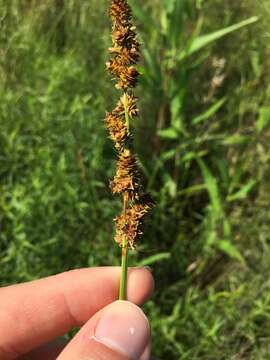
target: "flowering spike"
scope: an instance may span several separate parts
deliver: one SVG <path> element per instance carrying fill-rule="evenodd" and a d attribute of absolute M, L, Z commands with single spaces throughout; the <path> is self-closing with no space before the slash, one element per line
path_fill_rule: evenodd
<path fill-rule="evenodd" d="M 150 202 L 145 202 L 139 173 L 136 158 L 132 153 L 130 146 L 129 120 L 138 116 L 139 110 L 137 106 L 137 99 L 134 95 L 131 90 L 137 83 L 138 72 L 134 66 L 139 61 L 139 44 L 135 30 L 135 28 L 132 23 L 132 12 L 126 0 L 112 0 L 110 13 L 112 20 L 112 47 L 109 48 L 109 53 L 113 56 L 107 64 L 107 67 L 116 80 L 116 88 L 122 89 L 123 93 L 114 110 L 107 113 L 105 121 L 111 137 L 118 152 L 118 157 L 116 174 L 110 185 L 113 194 L 122 194 L 124 201 L 123 212 L 116 220 L 116 231 L 115 240 L 121 246 L 127 246 L 134 248 L 138 239 L 142 232 L 142 220 L 149 211 L 151 207 Z"/>
<path fill-rule="evenodd" d="M 111 59 L 106 63 L 106 67 L 112 75 L 116 83 L 115 87 L 123 92 L 115 108 L 106 114 L 105 122 L 118 153 L 118 157 L 116 173 L 110 185 L 113 194 L 120 194 L 123 199 L 123 208 L 122 212 L 115 220 L 116 227 L 115 240 L 122 248 L 122 273 L 120 291 L 120 299 L 125 299 L 126 280 L 127 272 L 127 252 L 128 248 L 135 248 L 139 238 L 142 234 L 142 228 L 143 220 L 152 207 L 152 201 L 144 194 L 136 158 L 132 153 L 131 145 L 130 120 L 135 118 L 139 115 L 139 110 L 137 106 L 137 99 L 131 90 L 136 86 L 139 73 L 135 66 L 139 59 L 140 55 L 139 51 L 140 45 L 137 39 L 136 30 L 132 23 L 132 13 L 127 0 L 111 0 L 110 14 L 112 21 L 112 45 L 109 49 Z"/>

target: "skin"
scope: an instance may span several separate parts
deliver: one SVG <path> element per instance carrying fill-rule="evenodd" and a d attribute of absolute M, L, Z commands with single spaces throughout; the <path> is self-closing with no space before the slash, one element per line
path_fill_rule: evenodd
<path fill-rule="evenodd" d="M 94 326 L 95 320 L 99 318 L 103 308 L 109 304 L 117 300 L 118 296 L 120 276 L 120 267 L 106 267 L 102 268 L 96 268 L 75 270 L 32 282 L 0 288 L 0 360 L 18 359 L 37 360 L 52 360 L 57 358 L 65 349 L 67 342 L 59 338 L 75 327 L 82 327 L 90 319 L 89 326 Z M 129 269 L 127 295 L 128 301 L 140 306 L 147 301 L 153 292 L 154 284 L 152 276 L 148 269 L 142 268 Z M 103 345 L 97 343 L 93 347 L 93 351 L 103 352 Z M 122 359 L 121 357 L 117 357 L 112 353 L 110 357 L 104 357 L 104 359 Z M 76 345 L 76 337 L 72 340 Z"/>

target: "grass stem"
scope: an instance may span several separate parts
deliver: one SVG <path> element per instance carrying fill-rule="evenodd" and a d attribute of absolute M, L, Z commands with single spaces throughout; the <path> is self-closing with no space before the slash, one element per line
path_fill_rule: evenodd
<path fill-rule="evenodd" d="M 126 237 L 123 237 L 122 244 L 122 259 L 121 272 L 120 287 L 119 296 L 119 300 L 126 300 L 127 277 L 128 269 L 128 243 L 125 238 Z M 123 196 L 123 213 L 125 214 L 127 209 L 129 200 L 129 195 L 127 191 Z"/>
<path fill-rule="evenodd" d="M 124 99 L 123 103 L 125 112 L 125 118 L 126 126 L 129 134 L 130 128 L 130 122 L 128 108 L 128 101 L 127 94 L 125 91 L 124 95 Z"/>
<path fill-rule="evenodd" d="M 122 248 L 122 261 L 121 278 L 120 285 L 119 300 L 126 300 L 127 296 L 126 297 L 127 281 L 128 263 L 128 248 L 125 244 Z"/>
<path fill-rule="evenodd" d="M 128 267 L 128 244 L 125 238 L 123 238 L 122 243 L 122 257 L 121 274 L 120 287 L 119 296 L 119 300 L 126 300 L 127 279 Z M 129 132 L 129 123 L 128 102 L 127 95 L 128 94 L 124 93 L 124 101 L 123 103 L 125 111 L 125 117 L 126 125 Z M 127 191 L 123 196 L 123 212 L 125 215 L 128 206 L 129 200 L 129 195 Z"/>

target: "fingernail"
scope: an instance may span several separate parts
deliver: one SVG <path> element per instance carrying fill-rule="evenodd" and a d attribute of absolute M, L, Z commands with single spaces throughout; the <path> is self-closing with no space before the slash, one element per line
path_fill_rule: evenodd
<path fill-rule="evenodd" d="M 141 269 L 145 269 L 151 272 L 152 274 L 153 270 L 150 266 L 145 265 L 147 266 L 139 266 L 132 268 L 135 269 L 139 269 L 137 270 Z"/>
<path fill-rule="evenodd" d="M 153 269 L 149 266 L 145 266 L 143 267 L 149 271 L 149 272 L 153 273 Z"/>
<path fill-rule="evenodd" d="M 139 359 L 144 353 L 150 342 L 150 329 L 148 321 L 142 310 L 132 303 L 125 301 L 117 301 L 106 308 L 99 321 L 95 331 L 95 336 L 97 340 L 106 346 L 123 354 L 133 360 Z"/>

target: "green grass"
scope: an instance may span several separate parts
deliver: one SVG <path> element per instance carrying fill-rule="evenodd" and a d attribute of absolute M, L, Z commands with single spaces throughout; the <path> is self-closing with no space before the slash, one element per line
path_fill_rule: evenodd
<path fill-rule="evenodd" d="M 156 278 L 156 294 L 145 309 L 152 322 L 155 355 L 163 359 L 222 360 L 270 360 L 270 308 L 269 283 L 270 257 L 269 212 L 270 141 L 269 30 L 270 10 L 267 0 L 212 1 L 178 0 L 141 1 L 131 0 L 143 46 L 143 59 L 140 66 L 142 75 L 137 93 L 140 98 L 141 116 L 135 127 L 135 145 L 147 188 L 155 198 L 156 206 L 145 229 L 145 235 L 136 253 L 131 253 L 130 264 L 151 264 Z M 105 111 L 111 109 L 117 96 L 104 65 L 110 40 L 106 0 L 66 0 L 62 2 L 29 0 L 0 0 L 0 128 L 0 247 L 1 285 L 32 279 L 77 267 L 103 265 L 119 265 L 120 253 L 112 238 L 114 218 L 122 205 L 110 194 L 108 183 L 115 170 L 115 153 L 103 123 Z M 255 15 L 260 21 L 252 22 Z"/>

